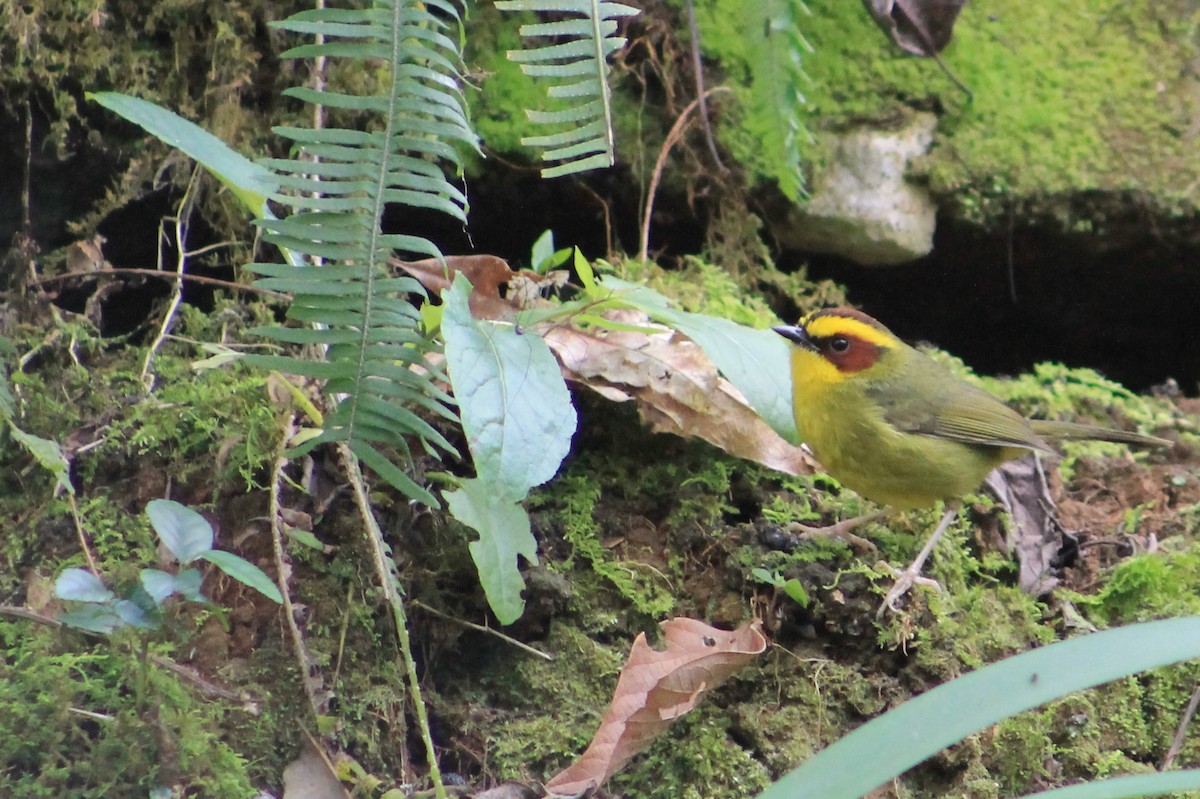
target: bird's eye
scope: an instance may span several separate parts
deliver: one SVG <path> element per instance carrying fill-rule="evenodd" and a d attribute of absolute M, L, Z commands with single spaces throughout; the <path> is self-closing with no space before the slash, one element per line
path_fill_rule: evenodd
<path fill-rule="evenodd" d="M 844 353 L 849 349 L 850 345 L 849 339 L 843 336 L 836 336 L 830 340 L 830 346 L 833 351 L 839 353 Z"/>

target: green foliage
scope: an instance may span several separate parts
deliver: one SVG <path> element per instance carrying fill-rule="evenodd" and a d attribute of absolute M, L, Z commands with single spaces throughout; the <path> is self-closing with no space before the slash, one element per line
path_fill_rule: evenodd
<path fill-rule="evenodd" d="M 730 721 L 720 709 L 706 706 L 679 720 L 661 739 L 650 746 L 642 758 L 612 780 L 613 789 L 629 796 L 636 796 L 640 799 L 707 799 L 711 797 L 730 799 L 753 796 L 769 784 L 770 777 L 764 765 L 746 748 L 730 745 Z"/>
<path fill-rule="evenodd" d="M 476 480 L 463 482 L 459 490 L 445 495 L 453 515 L 476 530 L 482 538 L 470 546 L 490 604 L 503 624 L 514 622 L 525 608 L 519 594 L 524 584 L 518 569 L 517 554 L 536 564 L 536 547 L 525 511 L 518 505 L 532 489 L 553 477 L 568 451 L 576 425 L 576 415 L 558 365 L 545 342 L 510 325 L 474 320 L 468 307 L 469 282 L 461 275 L 446 296 L 443 323 L 446 359 L 462 411 L 461 417 L 477 473 Z"/>
<path fill-rule="evenodd" d="M 833 799 L 857 797 L 968 734 L 1015 714 L 1075 691 L 1145 670 L 1200 656 L 1200 616 L 1141 624 L 1089 635 L 1035 649 L 981 669 L 933 689 L 865 725 L 829 747 L 762 793 L 762 799 L 781 797 L 819 797 Z M 1190 788 L 1200 788 L 1200 771 L 1189 771 L 1182 784 Z M 1102 782 L 1090 787 L 1091 796 L 1108 795 Z"/>
<path fill-rule="evenodd" d="M 0 621 L 0 758 L 0 794 L 9 799 L 48 799 L 52 797 L 147 796 L 152 789 L 177 786 L 181 791 L 218 799 L 243 799 L 254 792 L 245 761 L 222 738 L 220 730 L 227 717 L 243 713 L 223 703 L 194 700 L 182 686 L 177 675 L 136 654 L 116 638 L 93 647 L 51 629 Z"/>
<path fill-rule="evenodd" d="M 98 576 L 84 569 L 70 568 L 60 574 L 55 585 L 55 596 L 78 606 L 59 615 L 58 619 L 64 624 L 93 632 L 110 633 L 123 626 L 154 629 L 161 626 L 165 601 L 176 593 L 191 602 L 206 603 L 206 598 L 200 593 L 201 573 L 189 566 L 199 559 L 207 560 L 236 580 L 260 592 L 277 603 L 283 601 L 278 588 L 260 569 L 234 554 L 212 549 L 214 534 L 208 521 L 191 509 L 170 500 L 154 500 L 147 504 L 146 513 L 163 546 L 179 561 L 181 568 L 175 575 L 152 568 L 142 569 L 135 584 L 119 596 L 107 588 Z"/>
<path fill-rule="evenodd" d="M 555 21 L 523 25 L 519 31 L 523 37 L 545 37 L 553 42 L 534 49 L 509 51 L 508 57 L 519 64 L 526 75 L 555 82 L 546 89 L 552 101 L 560 101 L 560 106 L 552 111 L 526 110 L 531 122 L 561 127 L 556 133 L 522 138 L 522 145 L 544 149 L 541 160 L 562 162 L 542 170 L 543 177 L 554 177 L 613 165 L 614 149 L 611 98 L 607 78 L 607 57 L 625 45 L 624 37 L 615 35 L 619 19 L 638 13 L 638 9 L 608 0 L 497 0 L 496 7 L 503 11 L 552 11 L 558 15 Z"/>
<path fill-rule="evenodd" d="M 453 2 L 397 0 L 366 9 L 312 9 L 276 24 L 284 30 L 322 37 L 317 43 L 295 47 L 283 54 L 287 58 L 384 59 L 391 69 L 373 95 L 296 87 L 286 93 L 309 104 L 367 115 L 376 127 L 277 128 L 299 148 L 296 159 L 267 159 L 281 190 L 270 197 L 294 211 L 286 220 L 261 219 L 268 240 L 290 252 L 306 255 L 314 264 L 300 269 L 278 264 L 254 264 L 250 268 L 263 276 L 258 285 L 293 294 L 288 318 L 311 326 L 304 329 L 265 327 L 255 331 L 283 342 L 319 346 L 327 357 L 321 362 L 286 356 L 255 356 L 255 364 L 323 380 L 336 406 L 326 417 L 324 431 L 297 449 L 303 453 L 322 443 L 345 442 L 358 458 L 406 495 L 436 506 L 437 500 L 380 451 L 381 446 L 408 453 L 408 435 L 450 453 L 454 447 L 416 412 L 416 408 L 452 421 L 448 395 L 435 384 L 445 376 L 426 356 L 434 344 L 421 332 L 420 315 L 404 296 L 425 291 L 414 279 L 390 277 L 388 262 L 394 250 L 441 257 L 433 243 L 419 235 L 383 234 L 383 212 L 388 202 L 444 213 L 465 223 L 466 196 L 446 179 L 438 163 L 461 169 L 461 159 L 453 144 L 476 147 L 460 87 L 460 11 Z"/>
<path fill-rule="evenodd" d="M 640 613 L 652 619 L 662 619 L 674 609 L 676 602 L 665 576 L 646 564 L 618 559 L 604 545 L 596 517 L 597 504 L 600 499 L 600 490 L 593 479 L 569 473 L 560 476 L 553 486 L 554 506 L 552 512 L 561 526 L 564 538 L 572 547 L 572 554 L 561 565 L 567 569 L 573 567 L 575 556 L 581 556 L 589 563 L 592 570 L 610 584 Z"/>
<path fill-rule="evenodd" d="M 807 104 L 799 108 L 801 123 L 836 128 L 866 119 L 886 126 L 901 106 L 940 104 L 938 145 L 920 165 L 934 192 L 954 196 L 964 217 L 986 220 L 1006 219 L 1015 198 L 1039 209 L 1057 195 L 1094 189 L 1120 192 L 1132 189 L 1148 191 L 1186 211 L 1196 203 L 1186 192 L 1200 174 L 1187 142 L 1174 131 L 1188 129 L 1191 103 L 1181 99 L 1191 88 L 1180 77 L 1195 54 L 1189 12 L 1177 4 L 1082 0 L 1031 6 L 1027 13 L 1015 13 L 999 0 L 966 3 L 941 59 L 975 94 L 970 104 L 931 59 L 915 58 L 896 47 L 874 24 L 860 3 L 823 3 L 801 21 L 801 31 L 813 50 L 804 57 Z M 762 56 L 741 31 L 747 6 L 740 0 L 702 0 L 696 4 L 705 54 L 716 59 L 744 99 L 755 65 Z M 764 148 L 746 121 L 752 106 L 746 100 L 721 128 L 721 138 L 742 165 L 761 178 L 775 178 L 777 152 Z M 819 140 L 813 145 L 801 139 L 801 155 L 808 164 L 819 164 L 828 156 Z M 1070 210 L 1057 210 L 1065 227 L 1074 225 Z"/>
<path fill-rule="evenodd" d="M 802 0 L 764 0 L 744 7 L 738 23 L 748 52 L 754 55 L 749 64 L 750 80 L 748 100 L 744 118 L 745 132 L 761 144 L 763 163 L 774 165 L 765 176 L 776 181 L 781 192 L 791 201 L 799 200 L 804 192 L 804 177 L 801 167 L 801 152 L 810 139 L 804 124 L 804 106 L 806 102 L 802 88 L 808 81 L 801 65 L 805 52 L 812 50 L 802 34 L 810 12 Z"/>
<path fill-rule="evenodd" d="M 1099 623 L 1107 625 L 1169 617 L 1200 614 L 1200 601 L 1195 588 L 1200 582 L 1200 554 L 1193 545 L 1184 551 L 1168 551 L 1139 555 L 1123 560 L 1115 566 L 1099 591 L 1092 595 L 1073 595 L 1073 601 Z"/>
<path fill-rule="evenodd" d="M 74 493 L 74 489 L 70 481 L 68 462 L 57 442 L 31 434 L 21 429 L 16 423 L 15 415 L 16 409 L 7 374 L 0 369 L 0 425 L 7 430 L 8 434 L 32 456 L 40 466 L 52 474 L 60 488 L 69 493 Z M 0 351 L 11 350 L 11 342 L 0 338 Z"/>

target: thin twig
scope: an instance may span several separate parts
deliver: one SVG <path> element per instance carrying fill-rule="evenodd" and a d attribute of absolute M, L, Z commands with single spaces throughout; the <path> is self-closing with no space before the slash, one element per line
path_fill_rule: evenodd
<path fill-rule="evenodd" d="M 152 269 L 130 268 L 107 268 L 102 270 L 92 270 L 78 271 L 51 276 L 30 281 L 32 285 L 42 286 L 77 278 L 101 277 L 112 274 L 136 275 L 153 277 L 173 281 L 184 281 L 217 286 L 233 290 L 249 292 L 281 299 L 290 300 L 291 295 L 240 283 L 186 273 L 168 272 Z"/>
<path fill-rule="evenodd" d="M 175 284 L 158 333 L 147 349 L 140 378 L 147 393 L 153 390 L 155 378 L 151 373 L 151 368 L 158 350 L 161 346 L 174 323 L 175 317 L 182 300 L 183 281 L 181 277 Z M 198 164 L 193 171 L 176 215 L 173 219 L 175 231 L 175 240 L 178 253 L 176 264 L 176 274 L 184 275 L 188 256 L 186 248 L 187 222 L 193 210 L 200 170 Z"/>
<path fill-rule="evenodd" d="M 93 574 L 99 576 L 100 572 L 90 547 L 75 497 L 73 493 L 68 492 L 67 495 L 75 528 L 84 554 L 90 569 Z"/>
<path fill-rule="evenodd" d="M 729 171 L 720 158 L 711 126 L 706 100 L 700 46 L 700 35 L 695 13 L 694 0 L 687 0 L 686 5 L 691 43 L 691 51 L 697 97 L 699 101 L 700 120 L 707 144 L 714 162 L 721 173 L 725 174 Z"/>
<path fill-rule="evenodd" d="M 1165 771 L 1169 769 L 1182 748 L 1186 737 L 1187 728 L 1200 706 L 1200 684 L 1194 691 L 1181 719 L 1171 745 L 1158 771 Z"/>
<path fill-rule="evenodd" d="M 294 414 L 289 414 L 281 435 L 270 486 L 269 505 L 269 515 L 276 571 L 276 579 L 282 599 L 282 607 L 299 667 L 303 686 L 315 719 L 319 719 L 327 709 L 325 703 L 318 698 L 313 688 L 312 677 L 313 660 L 309 655 L 305 640 L 297 622 L 294 606 L 291 600 L 288 579 L 291 569 L 285 559 L 281 518 L 280 491 L 284 476 L 284 470 L 289 460 L 285 452 L 296 431 Z"/>
<path fill-rule="evenodd" d="M 371 507 L 369 493 L 356 456 L 345 441 L 337 445 L 342 467 L 352 488 L 355 502 L 366 529 L 367 541 L 372 553 L 380 585 L 385 599 L 392 609 L 398 638 L 399 648 L 406 671 L 413 707 L 421 737 L 427 753 L 429 772 L 438 799 L 447 799 L 447 794 L 438 763 L 411 644 L 403 601 L 397 592 L 393 577 L 395 566 L 385 548 L 382 531 Z"/>
<path fill-rule="evenodd" d="M 556 659 L 553 655 L 541 651 L 489 627 L 454 617 L 427 605 L 413 598 L 409 603 L 413 607 L 421 609 L 438 617 L 477 631 L 492 635 L 528 653 L 552 662 Z"/>
<path fill-rule="evenodd" d="M 657 158 L 647 196 L 642 225 L 639 254 L 639 259 L 648 260 L 648 248 L 649 232 L 654 201 L 658 185 L 665 167 L 665 160 L 671 148 L 681 139 L 690 115 L 698 106 L 701 98 L 721 92 L 732 91 L 727 87 L 716 87 L 706 92 L 685 107 L 668 133 Z"/>

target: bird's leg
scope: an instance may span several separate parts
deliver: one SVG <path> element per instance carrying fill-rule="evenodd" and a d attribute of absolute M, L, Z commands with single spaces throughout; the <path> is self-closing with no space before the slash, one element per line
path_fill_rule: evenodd
<path fill-rule="evenodd" d="M 877 613 L 877 617 L 882 617 L 886 611 L 896 612 L 895 602 L 915 585 L 923 585 L 941 591 L 940 586 L 935 580 L 921 576 L 921 570 L 938 542 L 957 514 L 961 506 L 960 502 L 956 501 L 949 504 L 936 528 L 912 563 L 905 570 L 900 571 L 888 566 L 895 573 L 897 580 L 887 593 Z"/>
<path fill-rule="evenodd" d="M 855 534 L 851 531 L 862 525 L 879 519 L 886 515 L 887 510 L 879 510 L 874 512 L 844 520 L 834 524 L 822 527 L 811 527 L 794 521 L 786 527 L 786 532 L 797 538 L 808 537 L 827 537 L 838 538 L 844 541 L 860 552 L 870 552 L 876 549 L 875 545 L 870 541 Z"/>

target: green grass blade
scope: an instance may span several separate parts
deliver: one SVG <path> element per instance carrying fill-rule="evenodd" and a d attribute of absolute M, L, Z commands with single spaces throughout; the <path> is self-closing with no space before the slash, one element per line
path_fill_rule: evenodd
<path fill-rule="evenodd" d="M 1183 791 L 1200 789 L 1200 770 L 1193 769 L 1170 772 L 1129 776 L 1078 784 L 1066 787 L 1028 795 L 1026 799 L 1118 799 L 1129 797 L 1148 797 Z"/>
<path fill-rule="evenodd" d="M 859 797 L 961 739 L 1003 719 L 1074 692 L 1139 672 L 1200 656 L 1200 616 L 1138 624 L 1088 635 L 1033 650 L 983 668 L 928 692 L 879 717 L 824 750 L 762 793 L 758 799 L 851 799 Z"/>
<path fill-rule="evenodd" d="M 87 93 L 87 97 L 137 125 L 165 143 L 180 150 L 210 171 L 237 196 L 240 201 L 257 217 L 270 216 L 265 197 L 276 190 L 276 181 L 268 170 L 238 153 L 216 137 L 189 121 L 169 110 L 145 100 L 116 92 Z"/>

